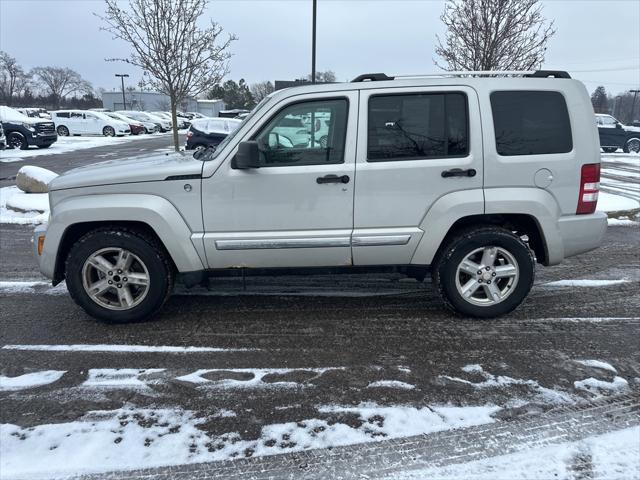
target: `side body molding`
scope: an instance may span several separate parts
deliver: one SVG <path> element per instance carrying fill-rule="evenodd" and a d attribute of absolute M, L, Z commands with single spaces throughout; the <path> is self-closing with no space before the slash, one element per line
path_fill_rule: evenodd
<path fill-rule="evenodd" d="M 147 224 L 154 230 L 171 256 L 179 272 L 203 270 L 205 267 L 191 239 L 192 233 L 175 207 L 167 200 L 159 196 L 142 194 L 101 194 L 73 197 L 62 200 L 53 206 L 51 221 L 47 228 L 43 253 L 40 262 L 43 273 L 51 278 L 53 277 L 59 245 L 67 228 L 77 223 L 112 221 L 116 222 L 133 221 Z"/>
<path fill-rule="evenodd" d="M 453 224 L 461 218 L 472 215 L 484 214 L 484 197 L 482 189 L 473 189 L 471 190 L 462 190 L 450 193 L 439 198 L 426 213 L 419 227 L 424 232 L 411 260 L 411 264 L 424 265 L 431 264 L 442 241 Z"/>

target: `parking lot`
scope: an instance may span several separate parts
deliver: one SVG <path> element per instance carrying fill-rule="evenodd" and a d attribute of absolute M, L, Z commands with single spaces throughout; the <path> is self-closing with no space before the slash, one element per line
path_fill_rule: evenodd
<path fill-rule="evenodd" d="M 496 320 L 469 320 L 448 313 L 429 284 L 390 275 L 211 279 L 208 288 L 178 289 L 155 321 L 130 325 L 104 325 L 88 317 L 70 300 L 63 285 L 52 289 L 39 274 L 31 253 L 30 226 L 1 224 L 0 229 L 0 361 L 4 383 L 0 389 L 2 437 L 14 463 L 5 466 L 7 478 L 36 478 L 83 473 L 89 475 L 133 467 L 125 478 L 141 478 L 152 471 L 168 478 L 383 478 L 461 478 L 460 461 L 481 478 L 491 478 L 492 466 L 501 461 L 544 479 L 560 471 L 567 478 L 590 478 L 604 448 L 614 449 L 633 474 L 640 430 L 640 355 L 637 348 L 640 329 L 640 237 L 637 225 L 610 226 L 603 247 L 548 268 L 539 266 L 534 287 L 526 302 L 512 314 Z M 114 160 L 144 151 L 167 148 L 171 137 L 160 136 L 113 146 L 31 158 L 26 162 L 59 172 L 97 160 Z M 23 161 L 0 164 L 0 187 L 9 185 Z M 527 464 L 516 455 L 532 451 Z M 532 457 L 548 460 L 531 465 Z M 474 445 L 493 446 L 474 451 Z"/>

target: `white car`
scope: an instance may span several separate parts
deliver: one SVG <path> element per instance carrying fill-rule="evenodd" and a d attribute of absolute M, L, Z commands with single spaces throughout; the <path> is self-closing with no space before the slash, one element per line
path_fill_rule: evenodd
<path fill-rule="evenodd" d="M 90 135 L 119 136 L 129 135 L 131 132 L 129 124 L 123 121 L 112 118 L 101 112 L 78 110 L 58 110 L 51 113 L 58 135 L 62 136 L 77 135 Z"/>
<path fill-rule="evenodd" d="M 127 122 L 131 125 L 133 124 L 141 126 L 144 130 L 144 133 L 154 133 L 159 131 L 159 127 L 155 123 L 148 121 L 134 119 L 133 117 L 127 116 L 119 113 L 113 112 L 103 112 L 107 115 L 113 118 L 118 119 L 122 121 Z M 133 129 L 131 134 L 134 134 Z"/>
<path fill-rule="evenodd" d="M 116 113 L 121 114 L 139 121 L 151 122 L 158 126 L 160 132 L 166 132 L 172 129 L 171 122 L 164 117 L 160 117 L 149 112 L 137 111 L 117 111 Z"/>

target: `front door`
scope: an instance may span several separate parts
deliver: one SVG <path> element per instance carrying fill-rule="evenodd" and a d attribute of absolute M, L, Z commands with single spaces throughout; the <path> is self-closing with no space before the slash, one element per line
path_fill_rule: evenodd
<path fill-rule="evenodd" d="M 354 265 L 391 264 L 409 264 L 422 236 L 430 233 L 422 223 L 433 203 L 452 192 L 469 191 L 470 196 L 482 198 L 483 176 L 483 163 L 481 129 L 470 127 L 480 125 L 477 95 L 473 89 L 463 86 L 392 88 L 361 91 L 356 172 L 357 181 L 354 213 L 353 254 Z M 480 200 L 478 211 L 473 213 L 483 213 L 483 204 Z"/>
<path fill-rule="evenodd" d="M 614 117 L 607 115 L 597 116 L 598 129 L 601 147 L 610 148 L 617 147 L 621 148 L 624 144 L 626 139 L 626 132 L 622 127 L 622 126 Z"/>
<path fill-rule="evenodd" d="M 210 268 L 329 266 L 348 265 L 352 264 L 350 239 L 353 226 L 353 208 L 356 126 L 358 106 L 358 92 L 336 92 L 297 96 L 282 101 L 271 109 L 265 116 L 242 140 L 256 140 L 260 150 L 260 168 L 242 169 L 233 168 L 231 154 L 211 177 L 203 179 L 202 188 L 205 251 Z M 314 126 L 319 117 L 328 123 L 327 138 L 321 141 L 313 127 L 304 135 L 300 132 L 306 125 Z M 291 134 L 289 125 L 301 126 Z"/>

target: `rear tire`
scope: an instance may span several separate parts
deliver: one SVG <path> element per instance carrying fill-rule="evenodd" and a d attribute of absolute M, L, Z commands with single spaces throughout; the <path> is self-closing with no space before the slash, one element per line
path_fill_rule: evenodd
<path fill-rule="evenodd" d="M 629 138 L 625 143 L 623 150 L 626 153 L 640 153 L 640 136 L 638 137 Z"/>
<path fill-rule="evenodd" d="M 603 147 L 602 150 L 606 153 L 614 153 L 619 149 L 616 147 Z"/>
<path fill-rule="evenodd" d="M 461 231 L 447 242 L 437 256 L 432 272 L 433 282 L 446 306 L 458 314 L 478 318 L 491 318 L 509 313 L 519 306 L 527 296 L 533 284 L 535 273 L 535 260 L 532 252 L 522 239 L 507 229 L 491 226 L 482 226 Z"/>
<path fill-rule="evenodd" d="M 174 274 L 172 265 L 162 246 L 152 237 L 139 231 L 120 227 L 105 227 L 87 233 L 72 246 L 67 258 L 65 266 L 67 288 L 73 300 L 89 314 L 95 318 L 108 323 L 126 323 L 142 321 L 148 319 L 157 313 L 169 296 L 173 288 Z"/>

